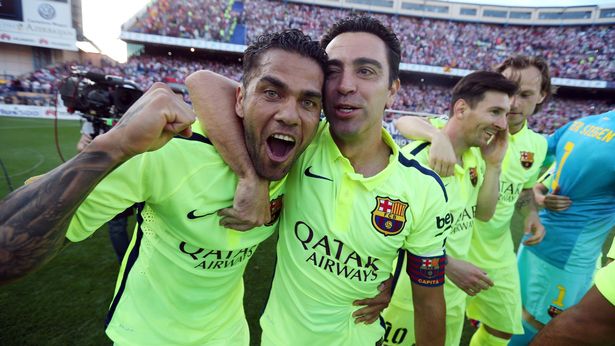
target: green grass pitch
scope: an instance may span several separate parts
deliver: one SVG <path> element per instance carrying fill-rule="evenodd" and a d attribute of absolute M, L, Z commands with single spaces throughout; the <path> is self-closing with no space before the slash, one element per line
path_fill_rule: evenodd
<path fill-rule="evenodd" d="M 72 244 L 40 270 L 17 282 L 0 287 L 0 345 L 111 345 L 104 333 L 104 318 L 113 293 L 118 266 L 105 226 L 91 238 L 78 244 Z M 54 142 L 53 121 L 49 120 L 0 117 L 0 157 L 6 168 L 13 187 L 18 188 L 29 177 L 47 172 L 61 163 Z M 258 345 L 260 337 L 258 318 L 266 302 L 275 263 L 275 239 L 272 237 L 261 245 L 249 264 L 245 276 L 245 309 L 251 331 L 252 345 Z M 66 160 L 75 155 L 80 126 L 79 121 L 58 121 L 59 142 L 62 152 Z M 0 198 L 10 192 L 5 177 L 0 175 Z M 514 239 L 517 243 L 521 235 L 519 219 L 515 218 L 513 222 Z M 462 345 L 467 345 L 472 331 L 467 325 L 462 340 Z M 612 234 L 606 244 L 611 244 Z"/>

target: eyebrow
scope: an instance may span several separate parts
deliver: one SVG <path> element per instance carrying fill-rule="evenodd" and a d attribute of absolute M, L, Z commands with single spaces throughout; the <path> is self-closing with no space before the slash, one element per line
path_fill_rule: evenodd
<path fill-rule="evenodd" d="M 353 65 L 364 65 L 368 64 L 369 65 L 373 65 L 379 69 L 383 69 L 383 68 L 382 64 L 378 61 L 374 59 L 362 57 L 360 58 L 358 58 L 353 61 Z"/>
<path fill-rule="evenodd" d="M 272 76 L 266 75 L 261 78 L 259 82 L 265 82 L 271 84 L 276 87 L 282 89 L 289 89 L 288 85 L 277 78 Z M 310 90 L 301 90 L 301 92 L 305 97 L 312 98 L 322 98 L 322 94 L 320 91 Z"/>
<path fill-rule="evenodd" d="M 497 106 L 493 106 L 489 108 L 488 107 L 488 111 L 492 111 L 497 110 L 506 111 L 506 108 L 501 107 Z"/>
<path fill-rule="evenodd" d="M 307 90 L 305 91 L 303 91 L 304 96 L 308 98 L 315 98 L 322 99 L 322 93 L 317 91 Z"/>
<path fill-rule="evenodd" d="M 374 59 L 363 57 L 361 57 L 354 60 L 353 63 L 354 66 L 361 65 L 373 65 L 379 69 L 383 69 L 383 68 L 382 64 L 378 61 Z M 342 60 L 334 59 L 330 59 L 327 64 L 329 66 L 341 66 L 344 64 L 340 61 Z"/>
<path fill-rule="evenodd" d="M 259 82 L 266 82 L 276 87 L 286 89 L 288 88 L 288 85 L 277 78 L 272 76 L 266 75 L 261 78 Z"/>

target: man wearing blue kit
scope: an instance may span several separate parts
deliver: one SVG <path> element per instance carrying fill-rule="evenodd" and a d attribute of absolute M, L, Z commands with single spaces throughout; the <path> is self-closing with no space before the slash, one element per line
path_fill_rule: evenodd
<path fill-rule="evenodd" d="M 531 247 L 520 246 L 518 262 L 520 273 L 522 298 L 524 310 L 524 322 L 525 336 L 513 337 L 512 344 L 527 344 L 534 334 L 553 318 L 579 301 L 591 287 L 597 260 L 606 237 L 615 224 L 615 110 L 603 114 L 585 117 L 569 123 L 561 128 L 548 138 L 548 154 L 555 155 L 555 166 L 553 180 L 549 187 L 549 193 L 567 196 L 571 199 L 571 206 L 565 210 L 557 211 L 547 209 L 541 210 L 540 217 L 546 231 L 546 236 L 541 243 Z"/>

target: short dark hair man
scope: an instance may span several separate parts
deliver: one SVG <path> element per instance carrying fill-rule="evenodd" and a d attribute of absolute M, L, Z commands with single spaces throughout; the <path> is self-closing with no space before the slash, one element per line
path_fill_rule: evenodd
<path fill-rule="evenodd" d="M 449 119 L 446 123 L 438 118 L 432 122 L 441 128 L 440 133 L 450 141 L 457 162 L 454 168 L 454 175 L 442 178 L 449 197 L 451 231 L 446 243 L 448 264 L 446 275 L 451 280 L 446 282 L 444 288 L 446 304 L 446 346 L 459 344 L 464 324 L 466 299 L 493 285 L 489 277 L 483 277 L 478 287 L 467 287 L 466 280 L 478 274 L 482 274 L 481 270 L 468 261 L 475 220 L 487 221 L 493 216 L 499 192 L 501 165 L 507 146 L 507 113 L 510 109 L 511 100 L 517 89 L 517 84 L 494 72 L 480 71 L 469 74 L 461 79 L 453 89 L 449 113 Z M 397 340 L 399 345 L 411 345 L 415 343 L 412 315 L 412 306 L 413 298 L 405 284 L 401 282 L 394 293 L 390 306 L 383 314 L 385 321 L 390 328 L 389 339 L 401 330 L 407 330 L 407 336 L 402 340 Z M 414 155 L 419 162 L 425 165 L 429 164 L 431 143 L 424 141 L 415 141 L 402 149 L 402 152 Z M 397 120 L 403 123 L 407 117 Z"/>
<path fill-rule="evenodd" d="M 0 281 L 5 282 L 24 275 L 56 254 L 66 237 L 72 241 L 83 240 L 119 211 L 136 202 L 141 202 L 137 226 L 129 252 L 124 261 L 107 320 L 107 334 L 117 344 L 218 344 L 249 345 L 249 334 L 243 311 L 243 271 L 258 244 L 272 234 L 275 226 L 273 222 L 252 233 L 242 233 L 219 226 L 220 218 L 215 211 L 232 203 L 237 178 L 205 136 L 197 133 L 188 138 L 170 139 L 177 133 L 191 135 L 189 124 L 195 119 L 193 112 L 164 85 L 155 84 L 124 116 L 118 125 L 107 133 L 98 137 L 72 160 L 33 183 L 9 195 L 0 205 Z M 251 159 L 259 175 L 274 180 L 282 178 L 313 137 L 319 120 L 326 54 L 317 44 L 296 29 L 264 36 L 248 49 L 247 61 L 251 61 L 237 106 L 243 121 Z M 277 184 L 271 184 L 272 206 L 279 209 L 282 202 L 282 192 Z"/>
<path fill-rule="evenodd" d="M 392 264 L 398 253 L 413 263 L 407 267 L 415 298 L 417 342 L 439 344 L 444 342 L 444 302 L 442 290 L 444 266 L 443 246 L 447 233 L 436 221 L 448 214 L 444 186 L 437 175 L 414 160 L 400 154 L 398 147 L 382 127 L 383 111 L 392 104 L 400 83 L 397 76 L 400 47 L 396 36 L 379 21 L 370 17 L 350 17 L 337 22 L 322 39 L 329 57 L 325 91 L 325 114 L 328 122 L 321 122 L 314 142 L 292 168 L 286 181 L 285 207 L 282 212 L 277 252 L 278 260 L 270 297 L 261 321 L 263 344 L 373 345 L 383 341 L 385 329 L 379 324 L 355 324 L 353 302 L 358 298 L 375 295 L 378 286 L 394 271 Z M 213 129 L 209 134 L 223 152 L 238 141 L 228 136 L 228 114 L 205 114 L 215 119 L 204 119 Z M 248 162 L 245 152 L 228 152 L 225 158 L 231 161 Z"/>

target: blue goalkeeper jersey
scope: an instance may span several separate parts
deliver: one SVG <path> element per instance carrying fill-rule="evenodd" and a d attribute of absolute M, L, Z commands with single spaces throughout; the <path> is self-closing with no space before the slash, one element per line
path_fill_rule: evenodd
<path fill-rule="evenodd" d="M 556 212 L 545 209 L 540 212 L 541 220 L 546 230 L 546 236 L 540 244 L 526 248 L 552 265 L 571 272 L 582 272 L 595 269 L 595 264 L 608 233 L 615 225 L 615 110 L 606 113 L 582 118 L 565 125 L 548 138 L 548 153 L 555 155 L 555 164 L 553 180 L 549 187 L 549 192 L 567 196 L 572 200 L 572 205 L 566 211 Z"/>

